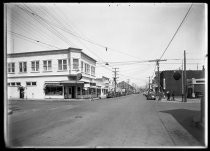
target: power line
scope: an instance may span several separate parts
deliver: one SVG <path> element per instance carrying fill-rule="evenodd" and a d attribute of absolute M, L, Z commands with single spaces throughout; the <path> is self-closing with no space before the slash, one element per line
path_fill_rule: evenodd
<path fill-rule="evenodd" d="M 53 45 L 42 42 L 39 40 L 34 39 L 23 35 L 12 31 L 8 31 L 11 32 L 13 34 L 23 37 L 29 39 L 33 41 L 36 41 L 38 43 L 44 44 L 49 46 L 52 47 L 59 49 L 62 49 L 60 48 L 59 48 Z"/>
<path fill-rule="evenodd" d="M 38 35 L 37 34 L 41 35 L 42 36 L 38 36 L 43 38 L 44 36 L 46 39 L 49 39 L 49 37 L 48 35 L 49 34 L 43 34 L 47 32 L 43 32 L 39 31 L 42 29 L 36 30 L 38 29 L 37 26 L 33 25 L 32 21 L 33 22 L 35 21 L 31 20 L 27 19 L 29 18 L 25 19 L 24 18 L 24 14 L 20 14 L 19 11 L 15 11 L 14 14 L 14 16 L 12 16 L 12 20 L 11 21 L 15 24 L 17 25 L 14 27 L 18 27 L 21 28 L 25 33 L 29 33 L 27 32 L 31 30 L 35 31 L 35 33 L 38 33 L 32 36 L 34 36 L 34 37 Z M 45 36 L 47 35 L 48 37 L 48 38 Z M 20 16 L 22 17 L 19 17 Z M 28 21 L 25 21 L 26 20 Z M 31 28 L 28 28 L 29 27 Z"/>
<path fill-rule="evenodd" d="M 122 53 L 120 54 L 125 54 L 125 55 L 138 59 L 140 59 L 136 57 L 122 51 L 117 50 L 106 46 L 92 41 L 82 37 L 75 34 L 67 28 L 63 27 L 63 28 L 59 26 L 54 24 L 51 22 L 48 23 L 51 25 L 53 25 L 58 28 L 64 31 L 65 32 L 66 32 L 76 37 L 81 39 L 82 40 L 86 41 L 90 43 L 106 49 L 106 50 L 108 49 L 114 51 Z M 26 10 L 27 11 L 33 15 L 37 16 L 43 20 L 45 20 L 47 23 L 48 21 L 39 15 L 33 12 Z M 19 7 L 22 9 L 24 8 Z"/>
<path fill-rule="evenodd" d="M 64 41 L 66 44 L 71 45 L 72 42 L 69 42 L 67 38 L 63 35 L 59 33 L 56 29 L 54 29 L 52 25 L 49 23 L 43 18 L 36 13 L 33 12 L 35 11 L 32 12 L 27 9 L 21 7 L 17 5 L 16 6 L 25 12 L 30 16 L 39 22 L 42 26 L 46 28 L 51 32 Z M 42 24 L 45 23 L 45 25 Z M 40 22 L 41 21 L 43 22 Z"/>
<path fill-rule="evenodd" d="M 174 38 L 181 27 L 188 14 L 191 9 L 193 4 L 192 3 L 188 10 L 182 21 L 174 34 L 172 38 L 169 42 L 166 48 L 160 58 L 161 59 L 167 50 Z"/>
<path fill-rule="evenodd" d="M 31 11 L 33 12 L 28 12 L 31 13 L 33 15 L 37 16 L 47 23 L 49 25 L 48 21 L 43 18 L 37 14 L 35 13 L 29 8 L 31 7 L 25 6 L 31 10 L 29 11 Z M 63 24 L 62 25 L 61 22 L 53 16 L 52 15 L 50 16 L 50 15 L 46 10 L 44 11 L 48 14 L 45 15 L 49 15 L 48 16 L 54 18 L 52 19 L 57 20 L 55 21 L 59 23 L 59 25 L 61 25 L 64 27 Z M 57 25 L 56 27 L 60 29 L 63 29 L 61 27 Z M 83 43 L 81 44 L 85 45 L 86 48 L 90 51 L 89 47 L 88 49 L 87 46 Z M 101 58 L 99 56 L 93 53 L 95 55 L 99 58 Z M 69 33 L 69 28 L 68 31 Z M 27 11 L 28 11 L 28 10 L 27 9 Z M 58 36 L 59 36 L 59 35 L 58 34 Z M 62 37 L 61 36 L 61 38 L 62 38 Z M 80 40 L 80 39 L 79 38 L 79 40 Z M 91 52 L 92 52 L 92 51 L 91 50 Z"/>

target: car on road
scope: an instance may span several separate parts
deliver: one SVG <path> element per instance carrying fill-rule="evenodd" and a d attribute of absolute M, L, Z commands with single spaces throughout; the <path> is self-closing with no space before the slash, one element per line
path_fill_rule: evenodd
<path fill-rule="evenodd" d="M 114 92 L 108 92 L 107 97 L 108 98 L 113 98 L 114 96 Z"/>
<path fill-rule="evenodd" d="M 151 91 L 147 93 L 149 94 L 146 95 L 147 100 L 155 100 L 156 98 L 155 92 Z"/>

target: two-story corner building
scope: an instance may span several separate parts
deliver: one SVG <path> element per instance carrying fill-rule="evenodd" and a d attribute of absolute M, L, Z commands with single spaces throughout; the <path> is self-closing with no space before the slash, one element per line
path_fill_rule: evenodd
<path fill-rule="evenodd" d="M 8 98 L 34 98 L 38 99 L 53 98 L 90 98 L 91 86 L 95 84 L 95 74 L 96 60 L 95 60 L 86 54 L 80 49 L 74 48 L 69 48 L 67 49 L 58 50 L 38 51 L 33 52 L 13 53 L 7 55 L 7 74 L 8 94 Z"/>

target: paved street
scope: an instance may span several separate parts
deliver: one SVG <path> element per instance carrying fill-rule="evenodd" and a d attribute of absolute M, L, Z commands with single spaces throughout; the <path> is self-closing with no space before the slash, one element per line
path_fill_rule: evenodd
<path fill-rule="evenodd" d="M 31 146 L 40 147 L 50 146 L 67 147 L 73 147 L 77 146 L 84 147 L 144 147 L 167 146 L 198 146 L 202 145 L 203 139 L 202 130 L 192 126 L 191 120 L 194 115 L 199 114 L 200 107 L 198 103 L 177 103 L 159 102 L 152 100 L 146 100 L 142 94 L 134 94 L 132 95 L 109 99 L 104 99 L 92 101 L 60 101 L 62 102 L 54 101 L 14 101 L 10 104 L 14 111 L 13 114 L 9 115 L 9 141 L 11 146 L 22 146 L 27 147 Z"/>

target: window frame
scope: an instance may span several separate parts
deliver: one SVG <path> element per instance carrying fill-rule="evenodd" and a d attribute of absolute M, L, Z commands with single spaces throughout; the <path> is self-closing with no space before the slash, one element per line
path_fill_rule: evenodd
<path fill-rule="evenodd" d="M 90 75 L 90 66 L 91 65 L 87 64 L 87 74 Z"/>
<path fill-rule="evenodd" d="M 73 70 L 79 70 L 79 59 L 77 58 L 73 58 L 72 63 L 73 61 Z M 76 65 L 78 66 L 75 66 L 75 64 L 74 60 L 77 60 L 77 64 Z M 75 67 L 76 67 L 76 68 L 75 69 Z"/>
<path fill-rule="evenodd" d="M 91 75 L 90 74 L 90 65 L 87 63 L 85 63 L 85 74 Z"/>
<path fill-rule="evenodd" d="M 62 96 L 64 92 L 64 87 L 60 85 L 61 86 L 54 86 L 46 85 L 44 95 L 47 96 Z M 62 90 L 60 91 L 58 91 L 61 87 Z M 52 91 L 54 88 L 56 91 Z M 46 93 L 46 92 L 48 89 L 49 91 Z"/>
<path fill-rule="evenodd" d="M 43 60 L 43 72 L 53 71 L 52 70 L 52 60 Z M 46 66 L 45 65 L 44 61 L 45 63 L 46 61 Z M 50 65 L 49 67 L 49 63 L 50 61 Z M 46 69 L 44 68 L 46 67 Z"/>
<path fill-rule="evenodd" d="M 31 72 L 39 72 L 40 70 L 40 61 L 38 60 L 34 60 L 34 61 L 31 61 Z M 35 63 L 34 66 L 35 71 L 34 69 L 33 71 L 33 65 L 32 67 L 33 62 Z M 37 68 L 37 62 L 38 64 L 38 71 Z"/>
<path fill-rule="evenodd" d="M 67 71 L 68 68 L 67 63 L 68 65 L 67 60 L 68 59 L 58 59 L 58 71 Z M 59 64 L 59 61 L 61 61 L 61 64 Z M 66 61 L 66 64 L 64 64 L 64 61 Z M 65 69 L 63 68 L 66 67 Z M 60 68 L 61 66 L 61 70 Z"/>
<path fill-rule="evenodd" d="M 23 61 L 19 62 L 19 73 L 27 73 L 27 62 L 26 61 Z M 21 70 L 22 68 L 22 72 Z M 24 71 L 24 69 L 25 69 L 25 70 Z"/>
<path fill-rule="evenodd" d="M 7 85 L 11 87 L 14 87 L 21 86 L 21 82 L 8 82 Z M 17 84 L 18 83 L 20 84 Z M 13 84 L 13 85 L 12 86 L 12 84 Z"/>
<path fill-rule="evenodd" d="M 7 72 L 10 73 L 15 73 L 15 62 L 8 62 L 7 67 Z M 14 64 L 14 68 L 13 66 Z M 14 71 L 13 72 L 13 70 L 14 70 Z"/>
<path fill-rule="evenodd" d="M 33 86 L 37 86 L 37 82 L 36 81 L 26 81 L 26 84 L 27 88 L 29 86 L 29 87 Z M 36 82 L 34 83 L 36 83 L 36 85 L 32 85 L 32 83 Z M 27 84 L 28 83 L 30 83 L 30 85 Z"/>
<path fill-rule="evenodd" d="M 95 68 L 94 66 L 91 66 L 91 76 L 95 76 Z M 93 68 L 94 70 L 92 70 Z M 94 72 L 93 73 L 93 71 L 94 71 Z"/>

